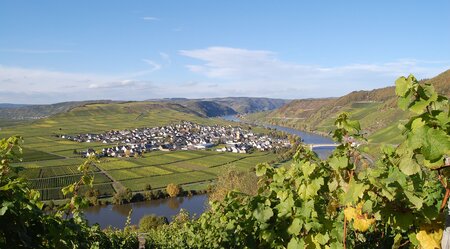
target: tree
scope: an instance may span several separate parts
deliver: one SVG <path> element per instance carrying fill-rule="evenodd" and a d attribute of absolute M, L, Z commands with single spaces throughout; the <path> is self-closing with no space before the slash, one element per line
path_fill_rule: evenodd
<path fill-rule="evenodd" d="M 178 185 L 171 183 L 167 185 L 166 189 L 167 193 L 170 197 L 174 197 L 178 196 L 181 192 L 181 187 Z"/>
<path fill-rule="evenodd" d="M 126 189 L 120 189 L 113 197 L 113 203 L 117 204 L 121 204 L 128 203 L 130 202 L 133 196 L 132 191 L 128 188 L 124 188 Z"/>

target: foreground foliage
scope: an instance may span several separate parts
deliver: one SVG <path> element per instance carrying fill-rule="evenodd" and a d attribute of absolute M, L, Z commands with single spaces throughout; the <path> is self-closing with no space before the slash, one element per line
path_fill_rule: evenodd
<path fill-rule="evenodd" d="M 0 225 L 0 248 L 134 248 L 138 248 L 137 233 L 128 227 L 123 230 L 112 230 L 102 231 L 98 225 L 89 226 L 83 218 L 80 209 L 88 205 L 89 200 L 78 195 L 78 191 L 82 185 L 93 185 L 93 174 L 89 169 L 93 159 L 87 161 L 77 168 L 84 174 L 79 181 L 68 186 L 63 189 L 64 195 L 72 196 L 69 202 L 54 213 L 44 213 L 43 208 L 43 203 L 39 201 L 39 192 L 30 188 L 24 179 L 14 177 L 10 172 L 9 162 L 20 156 L 21 149 L 20 144 L 22 138 L 13 137 L 0 140 Z"/>
<path fill-rule="evenodd" d="M 306 247 L 311 248 L 395 248 L 408 247 L 439 248 L 445 221 L 443 213 L 450 191 L 448 184 L 449 168 L 447 157 L 450 153 L 450 124 L 448 99 L 437 95 L 432 86 L 428 84 L 421 84 L 412 76 L 399 78 L 396 82 L 396 93 L 399 98 L 399 106 L 416 114 L 402 127 L 405 140 L 396 147 L 384 147 L 380 158 L 373 164 L 356 145 L 363 139 L 360 133 L 361 129 L 358 122 L 349 120 L 347 114 L 340 114 L 335 123 L 337 128 L 333 134 L 334 139 L 341 144 L 326 161 L 319 159 L 316 154 L 301 146 L 294 157 L 293 164 L 288 168 L 274 168 L 266 164 L 258 165 L 256 172 L 260 179 L 258 194 L 254 196 L 249 196 L 239 192 L 232 192 L 221 202 L 213 202 L 210 211 L 203 214 L 199 219 L 173 223 L 152 230 L 147 240 L 148 246 L 152 248 L 302 248 Z"/>

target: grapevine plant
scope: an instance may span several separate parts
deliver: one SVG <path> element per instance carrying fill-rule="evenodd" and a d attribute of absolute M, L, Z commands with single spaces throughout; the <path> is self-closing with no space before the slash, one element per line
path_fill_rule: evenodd
<path fill-rule="evenodd" d="M 103 232 L 98 225 L 90 226 L 83 217 L 81 210 L 88 205 L 88 200 L 79 195 L 78 191 L 83 184 L 92 187 L 93 179 L 93 173 L 89 166 L 96 162 L 95 158 L 90 158 L 77 168 L 83 174 L 79 181 L 63 188 L 63 194 L 70 198 L 65 205 L 61 206 L 56 212 L 49 213 L 43 211 L 44 204 L 39 199 L 40 195 L 39 191 L 30 189 L 25 179 L 16 177 L 9 165 L 12 161 L 20 158 L 22 150 L 21 145 L 22 137 L 11 137 L 0 141 L 0 248 L 113 248 L 134 249 L 138 248 L 138 243 L 137 233 L 128 226 L 123 230 L 110 229 Z"/>
<path fill-rule="evenodd" d="M 353 248 L 440 248 L 445 222 L 444 210 L 450 193 L 448 159 L 450 152 L 450 123 L 448 99 L 437 94 L 432 85 L 420 83 L 411 75 L 396 80 L 396 91 L 399 107 L 412 112 L 410 120 L 400 127 L 405 139 L 398 146 L 383 146 L 380 158 L 373 163 L 358 145 L 364 141 L 359 122 L 350 120 L 348 114 L 344 113 L 338 116 L 333 137 L 339 144 L 328 159 L 322 160 L 308 148 L 301 146 L 295 155 L 291 166 L 275 168 L 267 164 L 261 164 L 256 167 L 256 174 L 260 177 L 258 194 L 250 196 L 237 192 L 230 192 L 223 202 L 212 202 L 210 210 L 197 219 L 165 225 L 151 231 L 147 238 L 147 246 L 151 248 Z"/>

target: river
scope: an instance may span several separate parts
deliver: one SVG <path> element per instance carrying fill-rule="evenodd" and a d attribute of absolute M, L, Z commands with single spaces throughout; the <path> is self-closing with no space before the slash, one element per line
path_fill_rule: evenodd
<path fill-rule="evenodd" d="M 94 206 L 88 208 L 84 210 L 84 215 L 91 225 L 97 223 L 103 228 L 110 226 L 118 228 L 124 228 L 130 210 L 132 210 L 131 219 L 131 224 L 136 225 L 138 224 L 140 219 L 145 215 L 152 214 L 159 216 L 166 216 L 170 222 L 174 215 L 178 214 L 181 209 L 187 210 L 191 214 L 200 214 L 204 212 L 207 206 L 207 195 L 197 195 L 190 197 L 179 197 L 155 200 L 118 205 Z"/>
<path fill-rule="evenodd" d="M 130 210 L 132 210 L 131 220 L 131 224 L 136 225 L 138 224 L 140 219 L 145 215 L 150 214 L 167 217 L 170 221 L 173 216 L 179 213 L 182 208 L 192 214 L 196 214 L 198 215 L 204 212 L 207 206 L 207 195 L 198 195 L 190 197 L 181 197 L 156 200 L 119 205 L 93 206 L 84 210 L 85 217 L 91 225 L 97 223 L 103 228 L 110 226 L 118 228 L 123 228 Z M 275 129 L 300 136 L 306 144 L 331 144 L 334 142 L 329 138 L 315 134 L 280 126 L 268 125 L 266 127 Z M 331 152 L 332 148 L 328 147 L 324 147 L 320 148 L 315 148 L 314 151 L 322 158 L 327 157 Z M 241 122 L 236 116 L 223 116 L 222 118 L 230 121 Z"/>

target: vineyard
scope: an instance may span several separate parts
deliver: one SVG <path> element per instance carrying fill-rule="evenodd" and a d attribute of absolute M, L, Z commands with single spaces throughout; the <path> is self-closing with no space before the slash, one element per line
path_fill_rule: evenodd
<path fill-rule="evenodd" d="M 165 188 L 169 182 L 188 186 L 193 190 L 200 190 L 205 188 L 205 184 L 209 184 L 228 167 L 232 166 L 239 170 L 248 171 L 258 163 L 269 161 L 273 159 L 273 154 L 265 152 L 256 152 L 252 154 L 239 154 L 210 151 L 179 151 L 167 152 L 157 151 L 149 153 L 139 158 L 103 158 L 89 168 L 94 174 L 94 188 L 99 190 L 102 196 L 107 197 L 111 196 L 115 193 L 112 187 L 108 183 L 112 181 L 104 175 L 101 170 L 105 171 L 112 179 L 120 182 L 133 191 L 143 191 L 146 185 L 150 184 L 155 189 Z M 83 159 L 78 157 L 71 158 L 16 163 L 12 164 L 19 170 L 18 175 L 29 180 L 32 187 L 41 191 L 41 200 L 61 199 L 65 197 L 60 193 L 62 187 L 79 180 L 80 175 L 78 168 Z"/>
<path fill-rule="evenodd" d="M 65 196 L 63 194 L 61 190 L 62 188 L 58 187 L 60 188 L 51 188 L 39 189 L 40 195 L 40 199 L 43 200 L 56 200 L 71 197 L 71 195 Z M 109 197 L 114 195 L 115 191 L 111 183 L 106 183 L 104 184 L 95 184 L 93 187 L 99 191 L 99 197 Z M 80 190 L 80 194 L 84 194 L 88 188 L 83 186 Z"/>
<path fill-rule="evenodd" d="M 43 178 L 29 179 L 30 185 L 33 188 L 37 190 L 41 193 L 41 200 L 50 200 L 63 199 L 68 197 L 65 197 L 62 192 L 62 188 L 79 180 L 81 176 L 79 170 L 76 175 L 75 172 L 69 171 L 73 173 L 71 175 L 63 174 L 66 176 L 56 176 L 47 178 Z M 98 190 L 100 197 L 110 197 L 115 193 L 114 189 L 111 184 L 111 180 L 107 176 L 102 173 L 95 173 L 94 175 L 93 188 Z M 82 187 L 80 190 L 82 194 L 86 191 L 86 187 Z"/>
<path fill-rule="evenodd" d="M 79 180 L 81 176 L 81 175 L 77 174 L 79 175 L 63 176 L 54 177 L 48 178 L 32 179 L 28 180 L 30 181 L 30 185 L 31 187 L 36 189 L 51 188 L 60 188 L 68 185 Z M 111 180 L 105 175 L 101 173 L 98 173 L 94 175 L 94 184 L 110 182 Z"/>

